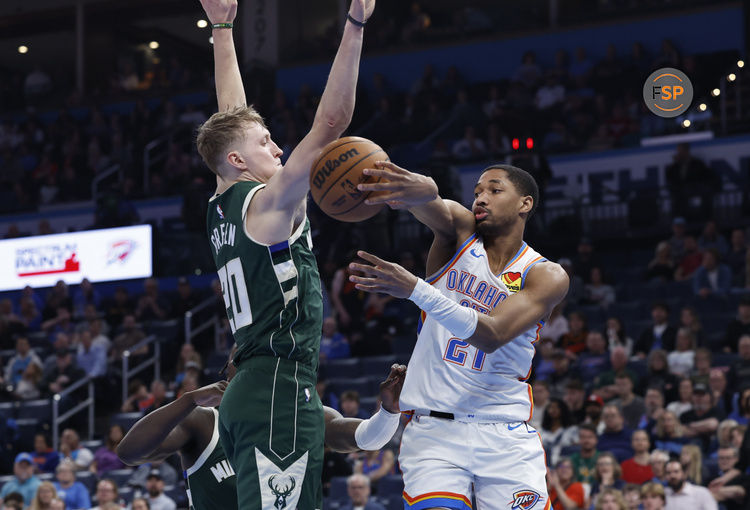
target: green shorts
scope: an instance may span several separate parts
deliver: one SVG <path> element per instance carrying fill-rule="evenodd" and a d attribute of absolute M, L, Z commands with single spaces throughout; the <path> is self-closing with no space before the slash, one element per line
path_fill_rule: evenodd
<path fill-rule="evenodd" d="M 238 508 L 245 510 L 289 509 L 316 510 L 322 507 L 322 486 L 321 481 L 324 444 L 324 419 L 323 408 L 316 391 L 316 375 L 312 367 L 282 358 L 259 356 L 242 361 L 223 398 L 219 409 L 220 437 L 222 445 L 237 477 Z"/>

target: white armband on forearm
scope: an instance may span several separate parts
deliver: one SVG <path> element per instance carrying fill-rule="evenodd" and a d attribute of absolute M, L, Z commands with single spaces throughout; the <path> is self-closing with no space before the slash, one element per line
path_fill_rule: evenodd
<path fill-rule="evenodd" d="M 478 321 L 478 314 L 475 310 L 460 305 L 442 294 L 436 288 L 419 278 L 417 283 L 409 299 L 412 301 L 449 331 L 454 336 L 461 339 L 469 338 L 474 334 Z"/>
<path fill-rule="evenodd" d="M 374 451 L 383 448 L 393 436 L 397 430 L 400 422 L 400 413 L 390 413 L 382 408 L 370 418 L 361 422 L 355 430 L 355 442 L 360 449 L 367 451 Z"/>

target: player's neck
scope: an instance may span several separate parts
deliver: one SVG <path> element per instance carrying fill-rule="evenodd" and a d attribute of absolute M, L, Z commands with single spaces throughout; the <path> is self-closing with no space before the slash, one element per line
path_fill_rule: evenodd
<path fill-rule="evenodd" d="M 519 228 L 505 235 L 493 236 L 487 236 L 482 238 L 485 250 L 487 254 L 490 267 L 494 273 L 498 273 L 504 269 L 513 258 L 517 255 L 523 244 L 523 228 Z"/>

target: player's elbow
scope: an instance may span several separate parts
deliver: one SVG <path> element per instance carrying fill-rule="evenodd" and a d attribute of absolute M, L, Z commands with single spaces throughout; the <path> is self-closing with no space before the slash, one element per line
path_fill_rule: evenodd
<path fill-rule="evenodd" d="M 337 138 L 346 130 L 350 123 L 353 115 L 353 110 L 342 105 L 338 104 L 327 107 L 318 112 L 313 126 L 331 133 L 333 139 Z"/>

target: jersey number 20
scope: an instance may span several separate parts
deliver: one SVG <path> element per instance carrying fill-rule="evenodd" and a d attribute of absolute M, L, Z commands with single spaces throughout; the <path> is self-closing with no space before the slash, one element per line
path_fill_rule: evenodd
<path fill-rule="evenodd" d="M 463 366 L 465 365 L 468 354 L 472 347 L 469 343 L 454 337 L 449 340 L 443 359 L 448 362 Z M 473 361 L 471 365 L 471 369 L 477 371 L 481 371 L 486 354 L 479 349 L 473 348 L 475 352 Z"/>
<path fill-rule="evenodd" d="M 221 282 L 223 297 L 226 307 L 232 333 L 241 328 L 252 324 L 252 316 L 247 288 L 242 265 L 239 258 L 234 258 L 228 262 L 218 270 L 218 275 Z"/>

